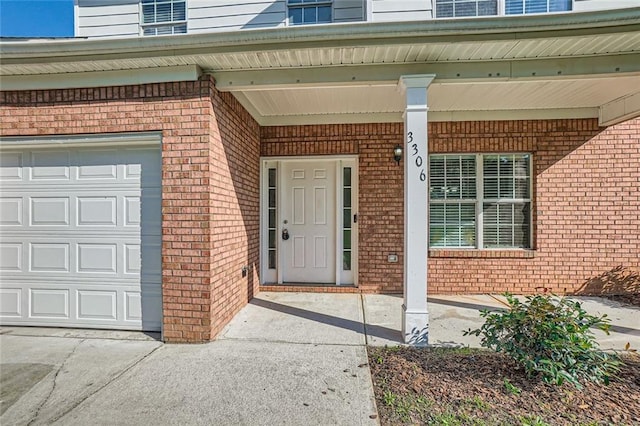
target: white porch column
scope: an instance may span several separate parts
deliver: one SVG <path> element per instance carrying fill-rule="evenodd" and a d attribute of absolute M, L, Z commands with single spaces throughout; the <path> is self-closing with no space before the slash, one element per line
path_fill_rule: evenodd
<path fill-rule="evenodd" d="M 427 88 L 435 76 L 434 74 L 402 76 L 399 83 L 406 96 L 406 107 L 404 115 L 405 125 L 404 172 L 404 297 L 402 331 L 405 343 L 417 345 L 426 345 L 428 341 L 429 318 L 427 304 L 428 212 L 428 171 Z"/>

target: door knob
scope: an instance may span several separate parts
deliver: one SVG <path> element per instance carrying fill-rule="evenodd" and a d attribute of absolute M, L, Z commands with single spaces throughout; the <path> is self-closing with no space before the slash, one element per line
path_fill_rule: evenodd
<path fill-rule="evenodd" d="M 282 232 L 282 239 L 286 241 L 287 240 L 288 240 L 290 236 L 289 237 L 289 233 L 287 229 L 283 229 Z"/>

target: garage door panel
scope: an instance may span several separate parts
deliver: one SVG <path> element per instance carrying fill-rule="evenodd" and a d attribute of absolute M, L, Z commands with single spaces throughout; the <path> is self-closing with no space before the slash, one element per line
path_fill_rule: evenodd
<path fill-rule="evenodd" d="M 0 317 L 2 324 L 15 324 L 158 330 L 161 325 L 162 306 L 161 287 L 161 170 L 160 150 L 156 148 L 140 148 L 110 147 L 81 149 L 45 149 L 2 151 L 0 173 L 1 192 L 0 205 L 0 287 L 3 297 Z"/>
<path fill-rule="evenodd" d="M 23 154 L 18 152 L 3 152 L 0 158 L 0 181 L 21 181 L 23 174 Z"/>
<path fill-rule="evenodd" d="M 18 317 L 18 318 L 22 316 L 22 293 L 21 289 L 17 288 L 0 288 L 0 317 Z"/>
<path fill-rule="evenodd" d="M 71 166 L 71 155 L 69 151 L 58 151 L 45 150 L 41 151 L 35 151 L 31 152 L 30 180 L 69 180 L 71 176 L 70 170 Z"/>
<path fill-rule="evenodd" d="M 70 303 L 69 298 L 70 290 L 63 288 L 29 288 L 29 318 L 61 318 L 70 319 L 69 308 Z"/>
<path fill-rule="evenodd" d="M 2 197 L 0 200 L 0 226 L 21 226 L 23 222 L 23 199 L 19 197 Z"/>

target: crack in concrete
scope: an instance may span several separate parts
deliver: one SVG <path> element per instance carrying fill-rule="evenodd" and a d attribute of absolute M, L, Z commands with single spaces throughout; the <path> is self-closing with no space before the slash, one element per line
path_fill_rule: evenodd
<path fill-rule="evenodd" d="M 67 415 L 85 401 L 119 379 L 121 377 L 136 366 L 148 358 L 164 345 L 160 345 L 151 351 L 140 358 L 129 366 L 113 377 L 104 384 L 69 406 L 63 412 L 51 419 L 50 418 L 49 424 L 53 424 Z"/>
<path fill-rule="evenodd" d="M 38 418 L 41 410 L 51 398 L 57 386 L 57 380 L 60 373 L 63 369 L 68 361 L 76 352 L 79 347 L 85 340 L 83 339 L 76 344 L 71 352 L 67 356 L 60 365 L 58 369 L 57 369 L 53 378 L 53 383 L 51 388 L 49 392 L 42 402 L 38 405 L 32 418 L 28 421 L 27 426 L 31 426 Z"/>

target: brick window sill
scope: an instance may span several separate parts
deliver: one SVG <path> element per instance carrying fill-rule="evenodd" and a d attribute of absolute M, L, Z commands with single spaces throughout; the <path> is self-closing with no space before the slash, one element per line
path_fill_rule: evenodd
<path fill-rule="evenodd" d="M 535 258 L 535 250 L 516 249 L 512 250 L 470 249 L 429 249 L 429 257 L 434 258 L 492 258 L 490 259 L 499 258 Z"/>

